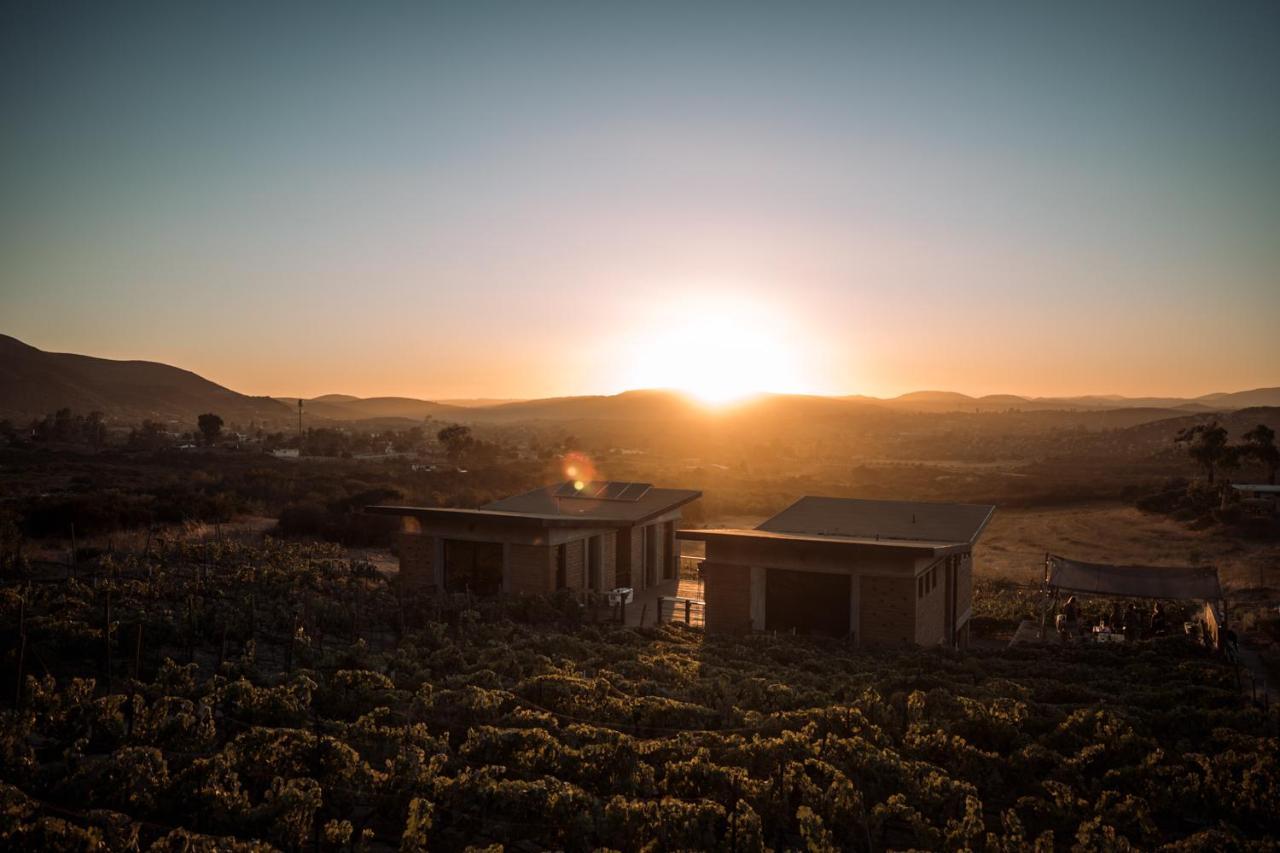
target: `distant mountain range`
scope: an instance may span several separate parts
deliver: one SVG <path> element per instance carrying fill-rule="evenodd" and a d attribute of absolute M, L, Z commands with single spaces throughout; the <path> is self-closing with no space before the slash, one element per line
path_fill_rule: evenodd
<path fill-rule="evenodd" d="M 65 406 L 78 412 L 101 411 L 113 420 L 137 422 L 145 418 L 193 423 L 200 413 L 214 411 L 230 422 L 289 423 L 296 417 L 298 397 L 253 397 L 237 393 L 186 370 L 154 362 L 110 360 L 81 355 L 45 352 L 0 334 L 0 417 L 19 420 L 39 417 Z M 1088 396 L 1064 398 L 1031 398 L 1012 395 L 970 396 L 948 391 L 920 391 L 886 399 L 863 396 L 829 397 L 766 394 L 739 404 L 734 410 L 743 415 L 760 414 L 775 419 L 838 418 L 858 410 L 863 413 L 1048 411 L 1113 413 L 1105 419 L 1119 424 L 1263 406 L 1280 406 L 1280 387 L 1216 393 L 1194 398 L 1129 398 L 1117 396 Z M 684 395 L 672 391 L 642 390 L 607 396 L 584 396 L 517 401 L 483 400 L 432 401 L 406 397 L 363 398 L 335 393 L 303 400 L 304 418 L 340 422 L 432 419 L 480 422 L 619 420 L 655 420 L 703 416 L 706 409 Z"/>
<path fill-rule="evenodd" d="M 0 335 L 0 417 L 23 420 L 40 417 L 65 407 L 84 414 L 98 410 L 112 420 L 138 422 L 144 419 L 193 424 L 200 413 L 217 412 L 228 422 L 271 422 L 289 418 L 289 409 L 271 398 L 246 396 L 205 379 L 192 372 L 156 362 L 112 360 L 74 354 L 44 352 L 9 336 Z"/>

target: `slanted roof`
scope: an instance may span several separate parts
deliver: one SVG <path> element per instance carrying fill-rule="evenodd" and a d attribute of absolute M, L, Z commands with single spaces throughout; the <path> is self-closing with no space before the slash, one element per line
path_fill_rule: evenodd
<path fill-rule="evenodd" d="M 868 540 L 897 540 L 929 543 L 974 544 L 993 514 L 995 506 L 951 503 L 869 500 L 806 496 L 758 526 L 758 530 L 778 533 L 801 534 Z"/>
<path fill-rule="evenodd" d="M 1207 567 L 1138 566 L 1089 563 L 1049 554 L 1046 561 L 1045 582 L 1066 591 L 1119 596 L 1179 600 L 1197 600 L 1216 601 L 1223 597 L 1216 568 Z"/>
<path fill-rule="evenodd" d="M 864 550 L 893 551 L 900 554 L 923 555 L 940 555 L 958 550 L 961 543 L 918 540 L 888 539 L 768 531 L 759 529 L 723 528 L 705 529 L 684 529 L 677 532 L 677 537 L 684 540 L 709 542 L 737 540 L 747 542 L 800 542 L 821 545 L 842 546 Z"/>
<path fill-rule="evenodd" d="M 484 505 L 482 510 L 512 513 L 622 521 L 640 522 L 685 505 L 701 497 L 701 491 L 653 487 L 648 484 L 605 482 L 590 482 L 577 489 L 575 482 L 553 484 Z"/>
<path fill-rule="evenodd" d="M 582 526 L 625 527 L 642 523 L 700 498 L 702 492 L 680 489 L 655 488 L 644 484 L 610 483 L 589 483 L 582 489 L 574 489 L 574 484 L 557 483 L 487 504 L 477 509 L 377 505 L 368 507 L 366 511 L 377 514 L 415 517 L 424 521 L 447 522 L 482 522 L 544 527 L 578 527 Z"/>

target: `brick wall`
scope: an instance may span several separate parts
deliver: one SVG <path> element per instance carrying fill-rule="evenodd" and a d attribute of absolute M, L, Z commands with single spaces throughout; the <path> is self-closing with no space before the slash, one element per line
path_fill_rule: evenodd
<path fill-rule="evenodd" d="M 554 547 L 512 544 L 508 550 L 508 575 L 511 592 L 519 594 L 540 594 L 549 592 L 554 589 L 555 568 Z"/>
<path fill-rule="evenodd" d="M 632 527 L 630 540 L 631 550 L 631 586 L 638 590 L 646 588 L 644 555 L 645 539 L 644 526 Z"/>
<path fill-rule="evenodd" d="M 892 645 L 915 641 L 915 613 L 916 579 L 911 577 L 860 576 L 860 643 L 867 646 Z M 941 594 L 941 584 L 935 593 Z"/>
<path fill-rule="evenodd" d="M 602 560 L 601 579 L 601 589 L 606 591 L 617 587 L 616 568 L 616 544 L 617 534 L 613 530 L 601 535 L 601 556 Z"/>
<path fill-rule="evenodd" d="M 585 557 L 586 540 L 578 540 L 566 543 L 566 586 L 571 589 L 581 590 L 586 588 L 585 566 L 586 562 Z"/>
<path fill-rule="evenodd" d="M 749 567 L 729 564 L 719 564 L 708 561 L 703 563 L 705 611 L 705 626 L 708 631 L 745 632 L 750 630 L 750 611 L 751 571 Z"/>
<path fill-rule="evenodd" d="M 416 533 L 400 533 L 398 540 L 401 579 L 406 586 L 420 588 L 434 584 L 434 557 L 436 541 L 434 537 Z"/>

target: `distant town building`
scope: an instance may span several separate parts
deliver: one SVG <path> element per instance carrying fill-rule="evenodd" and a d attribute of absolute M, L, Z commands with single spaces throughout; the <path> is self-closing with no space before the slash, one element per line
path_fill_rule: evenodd
<path fill-rule="evenodd" d="M 1243 507 L 1259 515 L 1275 515 L 1280 504 L 1280 485 L 1264 484 L 1233 484 L 1232 489 L 1237 492 Z"/>
<path fill-rule="evenodd" d="M 300 457 L 300 452 L 298 448 L 278 448 L 271 451 L 272 455 L 277 458 L 292 459 L 296 459 Z"/>
<path fill-rule="evenodd" d="M 707 629 L 723 631 L 777 631 L 850 637 L 859 646 L 908 644 L 966 646 L 972 595 L 972 548 L 994 512 L 993 506 L 957 504 L 805 497 L 753 529 L 681 530 L 680 539 L 705 541 L 706 555 L 703 565 Z"/>
<path fill-rule="evenodd" d="M 682 489 L 656 488 L 646 483 L 606 482 L 558 483 L 488 504 L 477 509 L 394 506 L 371 506 L 366 511 L 411 519 L 399 541 L 401 572 L 406 584 L 453 593 L 468 592 L 479 595 L 506 593 L 542 594 L 561 589 L 602 592 L 621 587 L 642 590 L 678 576 L 679 554 L 675 533 L 682 507 L 702 496 L 700 492 Z"/>

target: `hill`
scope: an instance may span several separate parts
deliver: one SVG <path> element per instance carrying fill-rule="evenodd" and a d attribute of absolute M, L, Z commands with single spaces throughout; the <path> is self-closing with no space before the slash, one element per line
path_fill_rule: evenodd
<path fill-rule="evenodd" d="M 192 372 L 156 362 L 113 360 L 75 354 L 45 352 L 9 336 L 0 335 L 0 416 L 20 422 L 40 417 L 64 407 L 83 413 L 100 410 L 110 421 L 138 422 L 146 418 L 192 425 L 200 413 L 217 412 L 229 423 L 255 421 L 271 423 L 289 418 L 290 410 L 270 398 L 245 396 L 208 380 Z"/>
<path fill-rule="evenodd" d="M 364 421 L 373 419 L 398 418 L 420 421 L 427 417 L 442 419 L 457 419 L 465 414 L 463 407 L 407 397 L 383 397 L 361 398 L 347 395 L 331 394 L 313 398 L 303 398 L 304 413 L 307 417 L 341 421 Z M 296 412 L 298 397 L 276 397 L 275 400 L 289 407 L 291 411 Z"/>

